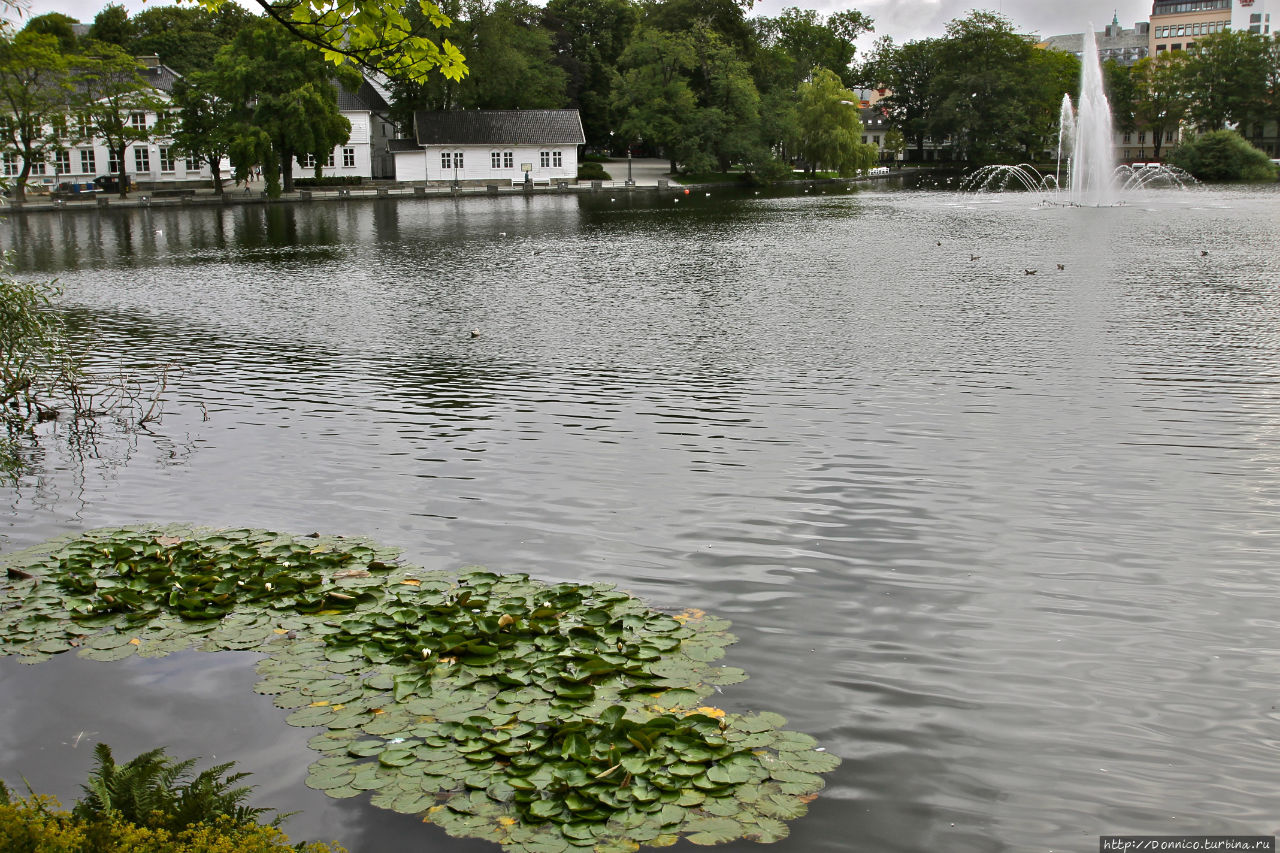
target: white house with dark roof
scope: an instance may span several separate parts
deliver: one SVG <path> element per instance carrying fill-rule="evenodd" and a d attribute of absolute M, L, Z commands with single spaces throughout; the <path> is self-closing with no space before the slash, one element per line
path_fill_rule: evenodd
<path fill-rule="evenodd" d="M 579 146 L 586 143 L 579 112 L 574 109 L 555 110 L 464 110 L 414 113 L 414 138 L 392 140 L 390 149 L 395 159 L 396 178 L 400 181 L 446 183 L 522 183 L 527 176 L 535 183 L 577 179 Z"/>
<path fill-rule="evenodd" d="M 388 117 L 389 107 L 384 98 L 366 79 L 356 91 L 347 90 L 336 83 L 338 111 L 352 123 L 348 142 L 334 147 L 325 163 L 320 164 L 322 177 L 395 178 L 395 164 L 389 149 L 389 142 L 395 137 L 394 126 Z M 310 177 L 314 175 L 315 163 L 312 157 L 298 159 L 294 177 Z"/>
<path fill-rule="evenodd" d="M 348 142 L 335 147 L 322 167 L 322 175 L 370 178 L 393 178 L 395 165 L 387 145 L 394 136 L 394 126 L 387 116 L 389 108 L 385 100 L 367 80 L 356 91 L 348 91 L 335 82 L 339 111 L 352 123 Z M 49 129 L 64 138 L 64 148 L 51 155 L 49 162 L 33 163 L 27 187 L 35 190 L 48 189 L 62 181 L 89 182 L 102 175 L 116 175 L 120 171 L 113 154 L 101 139 L 90 137 L 74 115 L 62 127 Z M 140 189 L 207 186 L 212 176 L 208 165 L 186 159 L 167 136 L 153 135 L 146 140 L 131 143 L 125 154 L 125 170 Z M 167 102 L 180 75 L 153 57 L 139 57 L 141 77 L 149 83 L 161 101 Z M 130 122 L 139 129 L 155 129 L 163 114 L 148 110 L 130 114 Z M 22 159 L 14 153 L 0 154 L 0 176 L 18 175 Z M 308 157 L 297 163 L 294 176 L 307 177 L 314 174 L 315 161 Z M 229 180 L 231 166 L 224 160 L 221 174 Z"/>

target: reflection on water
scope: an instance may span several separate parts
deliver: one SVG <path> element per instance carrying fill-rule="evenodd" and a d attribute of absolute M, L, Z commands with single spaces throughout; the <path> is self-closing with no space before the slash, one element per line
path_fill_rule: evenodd
<path fill-rule="evenodd" d="M 11 219 L 4 234 L 25 273 L 60 278 L 80 332 L 103 352 L 186 366 L 173 411 L 126 465 L 81 468 L 51 452 L 40 481 L 5 490 L 11 548 L 77 529 L 146 519 L 374 535 L 431 569 L 480 564 L 548 577 L 617 582 L 662 606 L 698 605 L 730 617 L 741 639 L 728 660 L 752 675 L 719 698 L 730 709 L 775 708 L 847 760 L 780 850 L 985 851 L 1089 848 L 1100 834 L 1271 833 L 1280 717 L 1274 707 L 1277 551 L 1280 277 L 1274 190 L 1172 192 L 1109 210 L 1041 209 L 1015 195 L 963 207 L 943 193 L 880 192 L 696 197 L 537 197 L 62 214 Z M 288 824 L 295 836 L 337 838 L 356 849 L 489 850 L 355 802 L 333 802 L 303 787 L 306 736 L 251 690 L 247 664 L 194 654 L 160 662 L 0 664 L 0 776 L 40 770 L 41 786 L 70 798 L 88 759 L 62 742 L 90 729 L 124 754 L 162 740 L 175 752 L 247 761 L 268 803 L 303 813 Z"/>

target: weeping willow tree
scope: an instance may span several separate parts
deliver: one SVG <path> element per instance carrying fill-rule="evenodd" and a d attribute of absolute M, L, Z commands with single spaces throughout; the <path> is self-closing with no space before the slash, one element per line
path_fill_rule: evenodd
<path fill-rule="evenodd" d="M 820 167 L 847 176 L 871 169 L 877 162 L 877 147 L 861 142 L 864 130 L 859 115 L 857 95 L 844 87 L 836 73 L 823 68 L 816 68 L 810 81 L 800 84 L 795 150 L 809 163 L 811 172 Z"/>

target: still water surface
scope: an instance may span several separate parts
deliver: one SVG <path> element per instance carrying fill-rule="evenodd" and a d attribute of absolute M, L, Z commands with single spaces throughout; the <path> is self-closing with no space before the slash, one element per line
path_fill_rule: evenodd
<path fill-rule="evenodd" d="M 5 547 L 19 548 L 68 531 L 146 520 L 370 535 L 430 569 L 477 564 L 554 579 L 615 582 L 664 608 L 699 606 L 732 619 L 739 639 L 726 660 L 752 676 L 717 699 L 730 710 L 776 709 L 846 760 L 778 851 L 1093 851 L 1099 834 L 1270 834 L 1280 829 L 1280 537 L 1280 193 L 1266 189 L 1158 193 L 1112 210 L 1037 208 L 1029 195 L 967 200 L 946 193 L 888 190 L 776 196 L 517 198 L 68 214 L 14 218 L 0 232 L 25 276 L 58 277 L 81 332 L 128 365 L 173 361 L 186 367 L 156 434 L 105 441 L 86 457 L 52 435 L 29 476 L 3 494 Z M 32 668 L 0 660 L 0 776 L 73 799 L 99 739 L 125 758 L 153 745 L 240 762 L 268 804 L 303 811 L 286 825 L 295 838 L 337 839 L 356 851 L 491 851 L 410 819 L 305 789 L 308 731 L 289 728 L 267 698 L 253 695 L 251 655 L 186 653 L 157 661 L 85 662 L 69 656 Z"/>

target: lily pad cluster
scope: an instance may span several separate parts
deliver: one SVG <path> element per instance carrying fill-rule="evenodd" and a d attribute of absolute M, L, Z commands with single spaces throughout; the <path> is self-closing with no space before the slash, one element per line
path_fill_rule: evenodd
<path fill-rule="evenodd" d="M 604 853 L 676 843 L 718 844 L 739 838 L 771 843 L 788 835 L 787 821 L 801 816 L 839 760 L 773 713 L 739 715 L 703 704 L 720 686 L 742 681 L 746 673 L 716 664 L 733 638 L 728 622 L 694 609 L 673 615 L 657 612 L 611 585 L 547 584 L 521 574 L 428 572 L 402 563 L 395 552 L 365 540 L 203 528 L 137 527 L 88 532 L 0 559 L 0 651 L 34 663 L 69 649 L 98 660 L 164 655 L 184 648 L 259 650 L 257 692 L 271 696 L 293 725 L 324 728 L 309 744 L 323 756 L 310 767 L 306 784 L 339 799 L 371 793 L 372 804 L 435 822 L 452 835 L 490 839 L 517 853 L 553 853 L 585 847 Z"/>

